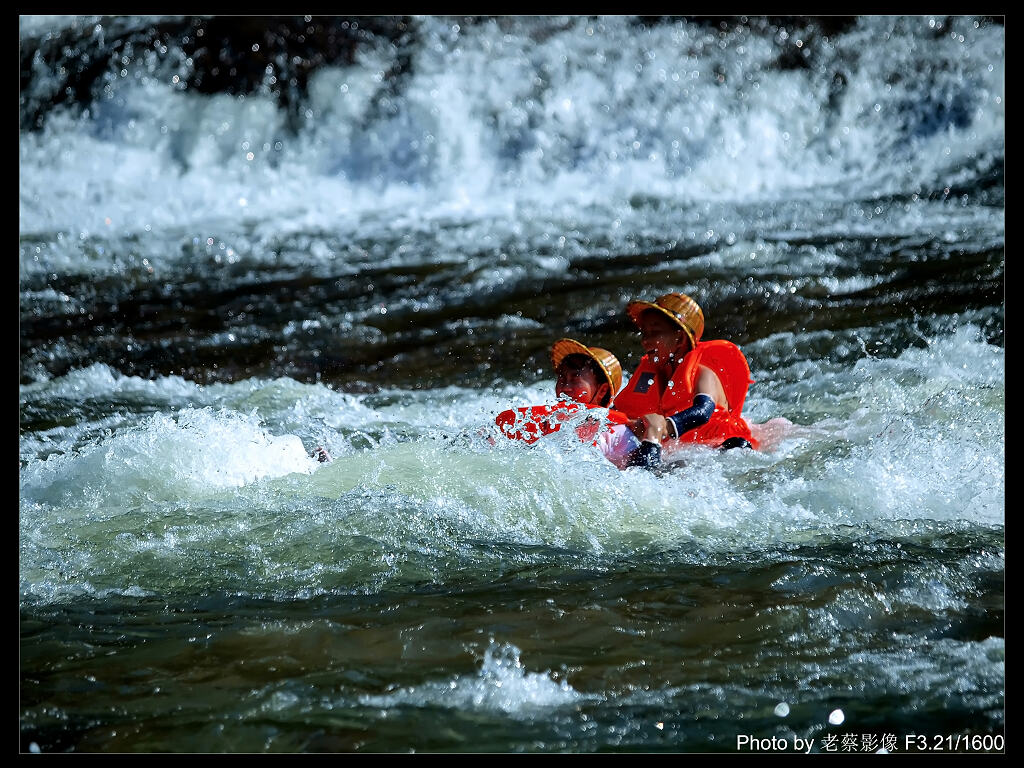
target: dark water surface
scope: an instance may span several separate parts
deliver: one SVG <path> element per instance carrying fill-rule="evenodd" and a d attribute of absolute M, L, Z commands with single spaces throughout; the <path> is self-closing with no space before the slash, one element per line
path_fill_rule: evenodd
<path fill-rule="evenodd" d="M 427 584 L 357 596 L 277 600 L 224 595 L 181 595 L 175 601 L 119 598 L 48 609 L 23 622 L 23 668 L 33 669 L 24 682 L 37 696 L 33 730 L 59 749 L 249 751 L 257 744 L 270 751 L 432 750 L 513 751 L 524 749 L 734 751 L 738 734 L 822 739 L 829 731 L 827 715 L 840 708 L 856 734 L 990 733 L 1002 720 L 1001 676 L 991 663 L 1002 659 L 1002 562 L 983 551 L 1001 547 L 1001 537 L 969 529 L 955 532 L 922 531 L 905 537 L 793 548 L 766 561 L 761 553 L 712 558 L 696 551 L 588 563 L 576 552 L 515 552 L 516 559 L 544 559 L 547 564 L 514 567 L 490 580 L 458 570 L 445 587 Z M 958 610 L 890 604 L 893 591 L 917 588 L 932 573 L 957 584 Z M 67 658 L 35 671 L 58 648 Z M 210 723 L 210 709 L 234 713 Z M 567 559 L 576 569 L 551 565 L 550 558 Z M 782 701 L 790 707 L 784 720 L 774 710 Z"/>

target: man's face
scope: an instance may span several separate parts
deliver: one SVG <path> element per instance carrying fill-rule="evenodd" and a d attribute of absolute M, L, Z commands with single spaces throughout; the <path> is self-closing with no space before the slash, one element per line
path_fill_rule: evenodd
<path fill-rule="evenodd" d="M 561 362 L 556 372 L 557 376 L 555 390 L 558 396 L 566 396 L 578 402 L 585 404 L 599 404 L 608 389 L 608 384 L 597 377 L 591 364 L 581 356 L 571 355 Z"/>
<path fill-rule="evenodd" d="M 644 352 L 649 355 L 654 363 L 661 364 L 668 362 L 678 363 L 690 349 L 689 339 L 683 330 L 661 313 L 655 310 L 647 310 L 638 317 L 638 325 L 640 329 L 641 341 Z"/>

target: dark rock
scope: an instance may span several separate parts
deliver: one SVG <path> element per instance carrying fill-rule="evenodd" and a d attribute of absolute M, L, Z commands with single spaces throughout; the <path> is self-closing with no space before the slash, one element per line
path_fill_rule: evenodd
<path fill-rule="evenodd" d="M 407 66 L 408 58 L 400 53 L 410 36 L 410 21 L 404 17 L 262 17 L 217 16 L 168 18 L 133 25 L 119 17 L 108 17 L 86 29 L 74 28 L 21 41 L 20 76 L 21 128 L 28 131 L 40 128 L 51 108 L 66 103 L 86 108 L 118 72 L 148 50 L 167 62 L 178 57 L 182 63 L 182 86 L 203 93 L 249 94 L 262 91 L 274 94 L 282 106 L 294 113 L 305 94 L 310 74 L 323 65 L 351 65 L 358 47 L 383 39 L 399 47 L 398 70 Z"/>

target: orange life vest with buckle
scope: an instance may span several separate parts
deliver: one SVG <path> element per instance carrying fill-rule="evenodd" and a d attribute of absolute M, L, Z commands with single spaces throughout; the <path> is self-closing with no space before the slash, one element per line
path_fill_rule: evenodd
<path fill-rule="evenodd" d="M 574 415 L 589 409 L 605 410 L 599 406 L 562 401 L 549 405 L 542 405 L 505 410 L 496 417 L 495 422 L 501 431 L 507 438 L 521 441 L 531 444 L 546 435 L 559 431 L 562 423 Z M 576 432 L 581 441 L 597 445 L 596 439 L 601 427 L 601 420 L 589 419 L 577 428 Z M 607 428 L 626 423 L 627 417 L 621 412 L 609 409 L 604 420 Z"/>
<path fill-rule="evenodd" d="M 729 404 L 728 409 L 716 404 L 715 410 L 707 424 L 684 433 L 677 440 L 682 443 L 698 443 L 716 447 L 733 436 L 748 440 L 755 449 L 758 445 L 741 413 L 751 380 L 748 363 L 741 350 L 734 343 L 724 340 L 701 341 L 687 354 L 676 368 L 670 381 L 665 381 L 646 354 L 627 384 L 614 400 L 614 408 L 632 418 L 639 418 L 649 413 L 656 413 L 668 417 L 688 408 L 693 404 L 699 365 L 703 365 L 713 371 L 719 378 Z"/>

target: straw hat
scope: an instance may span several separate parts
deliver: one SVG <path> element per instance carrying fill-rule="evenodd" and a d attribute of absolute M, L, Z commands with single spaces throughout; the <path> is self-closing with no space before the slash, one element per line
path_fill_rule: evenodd
<path fill-rule="evenodd" d="M 682 328 L 690 339 L 691 345 L 695 348 L 704 330 L 704 318 L 701 308 L 693 299 L 683 293 L 673 292 L 664 295 L 656 299 L 654 303 L 640 300 L 630 302 L 627 306 L 626 310 L 631 319 L 638 325 L 641 313 L 650 309 L 659 311 Z"/>
<path fill-rule="evenodd" d="M 587 356 L 596 362 L 605 375 L 610 388 L 610 396 L 614 396 L 618 391 L 622 382 L 622 370 L 619 362 L 615 355 L 604 349 L 596 347 L 588 347 L 570 338 L 562 338 L 555 342 L 551 350 L 551 359 L 556 370 L 564 358 L 570 355 L 579 354 Z"/>

